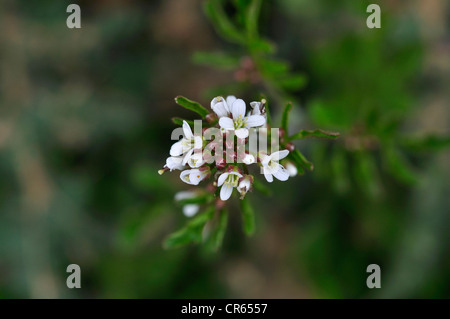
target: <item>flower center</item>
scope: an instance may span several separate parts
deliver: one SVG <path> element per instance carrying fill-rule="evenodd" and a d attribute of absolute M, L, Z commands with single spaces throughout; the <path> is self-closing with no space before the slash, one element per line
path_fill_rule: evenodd
<path fill-rule="evenodd" d="M 194 138 L 189 139 L 185 138 L 184 138 L 181 143 L 182 145 L 183 146 L 190 149 L 194 147 L 195 143 L 195 142 Z"/>
<path fill-rule="evenodd" d="M 232 187 L 236 187 L 238 183 L 239 179 L 239 177 L 238 176 L 234 174 L 230 174 L 227 178 L 227 181 L 226 179 L 225 183 L 230 185 Z"/>
<path fill-rule="evenodd" d="M 268 164 L 269 167 L 273 169 L 277 168 L 279 166 L 277 165 L 278 163 L 271 160 L 270 160 Z"/>
<path fill-rule="evenodd" d="M 235 129 L 239 129 L 245 127 L 246 125 L 246 118 L 242 118 L 244 117 L 242 115 L 238 115 L 240 116 L 234 120 L 234 125 Z"/>

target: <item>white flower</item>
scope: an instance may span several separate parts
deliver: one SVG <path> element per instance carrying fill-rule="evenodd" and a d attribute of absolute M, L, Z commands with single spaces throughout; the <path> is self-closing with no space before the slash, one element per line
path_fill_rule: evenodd
<path fill-rule="evenodd" d="M 273 182 L 273 176 L 275 176 L 278 180 L 282 181 L 286 181 L 289 177 L 289 173 L 279 162 L 279 160 L 283 159 L 289 154 L 289 150 L 284 150 L 275 152 L 270 155 L 261 155 L 261 163 L 263 167 L 263 172 L 265 177 L 268 182 Z"/>
<path fill-rule="evenodd" d="M 245 102 L 241 99 L 236 99 L 231 106 L 231 110 L 232 118 L 224 116 L 219 119 L 219 123 L 220 127 L 229 130 L 235 130 L 235 133 L 238 138 L 244 138 L 248 137 L 249 133 L 248 129 L 252 127 L 258 127 L 264 125 L 266 121 L 263 115 L 255 115 L 245 116 L 246 111 L 246 107 Z"/>
<path fill-rule="evenodd" d="M 287 162 L 286 164 L 286 168 L 288 172 L 290 177 L 293 177 L 297 175 L 298 171 L 297 172 L 297 167 L 291 162 Z"/>
<path fill-rule="evenodd" d="M 198 196 L 198 192 L 196 191 L 179 191 L 181 192 L 177 192 L 174 197 L 175 201 L 182 201 L 182 200 L 194 198 Z"/>
<path fill-rule="evenodd" d="M 170 171 L 177 170 L 182 170 L 184 167 L 183 163 L 182 165 L 183 158 L 182 156 L 174 157 L 176 156 L 171 156 L 166 159 L 166 164 L 163 166 L 169 168 Z"/>
<path fill-rule="evenodd" d="M 241 194 L 241 199 L 243 199 L 246 194 L 250 189 L 253 181 L 253 179 L 251 176 L 247 175 L 239 182 L 239 183 L 237 187 L 238 192 Z"/>
<path fill-rule="evenodd" d="M 227 172 L 222 174 L 221 174 L 218 179 L 218 187 L 222 186 L 220 193 L 220 196 L 221 200 L 225 201 L 229 199 L 232 193 L 234 187 L 237 187 L 239 179 L 243 176 L 241 174 L 237 172 Z"/>
<path fill-rule="evenodd" d="M 264 115 L 262 116 L 266 117 L 266 113 L 264 108 L 262 112 L 261 110 L 261 106 L 262 102 L 258 102 L 254 101 L 255 102 L 250 102 L 250 105 L 252 109 L 249 113 L 249 115 Z"/>
<path fill-rule="evenodd" d="M 184 138 L 177 142 L 173 144 L 170 150 L 170 156 L 178 156 L 183 155 L 184 157 L 181 164 L 185 165 L 188 161 L 193 153 L 194 149 L 201 149 L 203 145 L 203 141 L 202 137 L 198 136 L 194 136 L 190 127 L 185 120 L 183 123 L 183 128 Z"/>
<path fill-rule="evenodd" d="M 219 96 L 214 98 L 211 102 L 211 109 L 216 113 L 219 118 L 224 117 L 228 117 L 228 116 L 231 111 L 231 105 L 236 101 L 236 97 L 234 96 L 227 96 L 226 100 L 221 96 Z"/>
<path fill-rule="evenodd" d="M 199 153 L 193 153 L 195 154 L 191 155 L 187 162 L 190 167 L 193 168 L 198 168 L 204 164 L 203 156 L 202 152 L 197 152 Z"/>
<path fill-rule="evenodd" d="M 244 162 L 242 163 L 249 165 L 255 163 L 255 158 L 254 156 L 250 154 L 246 154 L 242 161 Z"/>
<path fill-rule="evenodd" d="M 183 214 L 187 217 L 193 217 L 199 211 L 200 207 L 199 205 L 195 204 L 187 204 L 183 206 Z M 181 200 L 194 198 L 199 195 L 198 194 L 197 192 L 193 191 L 182 191 L 175 194 L 175 200 L 177 201 L 181 201 Z"/>
<path fill-rule="evenodd" d="M 196 204 L 187 204 L 183 206 L 183 214 L 187 217 L 192 217 L 195 215 L 196 215 L 200 208 L 200 206 Z"/>
<path fill-rule="evenodd" d="M 192 185 L 198 185 L 201 181 L 207 177 L 208 177 L 210 172 L 208 167 L 208 169 L 201 169 L 203 170 L 198 169 L 194 169 L 186 170 L 182 171 L 180 175 L 180 179 L 186 183 Z"/>

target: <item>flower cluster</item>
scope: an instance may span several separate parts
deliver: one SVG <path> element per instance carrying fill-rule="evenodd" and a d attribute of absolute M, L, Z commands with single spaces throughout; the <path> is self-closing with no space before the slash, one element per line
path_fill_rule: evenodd
<path fill-rule="evenodd" d="M 273 145 L 273 137 L 268 131 L 269 127 L 267 121 L 266 100 L 251 102 L 249 111 L 244 100 L 231 96 L 224 98 L 220 96 L 214 98 L 211 102 L 211 112 L 205 116 L 206 127 L 194 132 L 186 120 L 182 121 L 182 138 L 171 146 L 170 154 L 163 169 L 159 171 L 161 175 L 165 171 L 181 170 L 180 179 L 187 184 L 196 185 L 205 180 L 211 180 L 208 189 L 220 196 L 221 201 L 227 201 L 231 196 L 235 188 L 239 194 L 242 200 L 252 188 L 255 177 L 249 173 L 253 166 L 260 167 L 260 171 L 268 182 L 273 182 L 274 177 L 281 181 L 286 181 L 289 177 L 297 174 L 297 170 L 291 162 L 284 161 L 284 166 L 279 162 L 290 154 L 288 149 L 277 150 L 270 153 L 265 149 L 251 148 L 249 142 L 251 134 L 269 136 Z M 192 216 L 198 211 L 198 206 L 190 204 L 184 208 L 185 215 Z M 215 128 L 218 136 L 212 141 L 206 138 L 206 130 Z M 186 198 L 188 193 L 184 192 L 177 195 L 175 199 Z M 273 133 L 274 128 L 269 128 Z M 278 140 L 275 145 L 279 145 Z"/>
<path fill-rule="evenodd" d="M 243 230 L 248 235 L 252 235 L 255 229 L 255 216 L 253 208 L 246 194 L 254 189 L 266 193 L 270 192 L 264 184 L 259 181 L 258 175 L 263 175 L 267 182 L 271 183 L 276 179 L 283 182 L 291 177 L 303 173 L 307 170 L 312 171 L 314 167 L 299 150 L 295 149 L 293 141 L 311 137 L 336 139 L 340 133 L 327 132 L 319 129 L 311 130 L 301 130 L 292 135 L 288 135 L 289 115 L 293 107 L 292 103 L 287 103 L 281 115 L 280 128 L 273 128 L 266 99 L 251 102 L 248 109 L 244 101 L 233 96 L 223 97 L 215 97 L 208 108 L 179 95 L 175 100 L 177 104 L 198 114 L 202 120 L 189 121 L 178 118 L 171 119 L 179 126 L 172 133 L 172 140 L 177 140 L 170 149 L 170 154 L 163 168 L 159 170 L 160 175 L 167 171 L 180 171 L 180 179 L 187 184 L 196 186 L 202 183 L 204 187 L 196 187 L 190 190 L 178 192 L 175 196 L 175 201 L 182 206 L 184 215 L 190 218 L 183 228 L 169 235 L 163 245 L 168 248 L 178 247 L 185 244 L 202 242 L 215 250 L 220 248 L 228 222 L 227 202 L 234 194 L 240 197 L 239 205 L 242 215 Z"/>

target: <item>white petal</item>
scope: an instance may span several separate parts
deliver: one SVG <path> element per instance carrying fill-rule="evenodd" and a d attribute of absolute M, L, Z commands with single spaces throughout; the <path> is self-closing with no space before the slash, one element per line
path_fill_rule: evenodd
<path fill-rule="evenodd" d="M 279 165 L 277 169 L 275 169 L 273 174 L 278 180 L 282 181 L 286 181 L 289 177 L 289 172 L 281 165 Z"/>
<path fill-rule="evenodd" d="M 255 158 L 254 156 L 250 154 L 246 154 L 243 160 L 243 163 L 249 165 L 255 163 Z"/>
<path fill-rule="evenodd" d="M 280 150 L 282 151 L 278 151 L 271 154 L 271 159 L 274 161 L 278 161 L 288 156 L 289 152 L 288 150 Z"/>
<path fill-rule="evenodd" d="M 233 103 L 231 111 L 233 116 L 233 119 L 237 119 L 240 115 L 242 118 L 245 117 L 246 106 L 244 101 L 242 99 L 238 99 Z"/>
<path fill-rule="evenodd" d="M 196 153 L 191 156 L 188 161 L 188 165 L 192 168 L 197 168 L 203 165 L 204 161 L 203 159 L 203 155 L 200 151 L 200 153 Z"/>
<path fill-rule="evenodd" d="M 219 97 L 214 98 L 211 102 L 211 109 L 217 114 L 219 118 L 227 116 L 229 112 L 228 107 L 224 98 L 219 96 Z"/>
<path fill-rule="evenodd" d="M 183 207 L 183 214 L 187 217 L 192 217 L 197 213 L 199 209 L 199 205 L 193 204 L 188 204 Z"/>
<path fill-rule="evenodd" d="M 192 191 L 181 191 L 176 193 L 174 198 L 176 201 L 180 201 L 185 199 L 189 199 L 195 197 L 196 195 L 196 193 Z"/>
<path fill-rule="evenodd" d="M 272 181 L 273 183 L 273 178 L 272 174 L 270 174 L 265 172 L 264 175 L 267 181 L 271 183 Z"/>
<path fill-rule="evenodd" d="M 250 188 L 250 181 L 246 179 L 245 179 L 241 182 L 240 182 L 237 188 L 237 190 L 241 193 L 243 192 L 241 191 L 247 192 Z"/>
<path fill-rule="evenodd" d="M 191 181 L 190 180 L 190 176 L 191 170 L 184 170 L 186 171 L 182 171 L 180 175 L 180 179 L 184 182 L 188 184 L 193 185 Z"/>
<path fill-rule="evenodd" d="M 192 131 L 188 123 L 184 120 L 183 121 L 183 131 L 186 139 L 191 139 L 193 135 L 192 132 Z"/>
<path fill-rule="evenodd" d="M 171 146 L 170 153 L 171 156 L 180 156 L 183 152 L 183 147 L 181 141 L 178 141 Z"/>
<path fill-rule="evenodd" d="M 221 186 L 224 182 L 230 173 L 224 173 L 220 175 L 218 179 L 218 186 Z"/>
<path fill-rule="evenodd" d="M 186 165 L 189 160 L 191 156 L 194 151 L 194 149 L 190 149 L 185 155 L 182 162 L 183 165 Z"/>
<path fill-rule="evenodd" d="M 203 141 L 202 137 L 198 136 L 194 136 L 194 148 L 197 149 L 201 149 L 203 145 Z"/>
<path fill-rule="evenodd" d="M 231 112 L 231 108 L 233 104 L 236 100 L 236 97 L 232 95 L 228 96 L 227 95 L 226 102 L 226 103 L 228 107 L 228 111 Z"/>
<path fill-rule="evenodd" d="M 220 197 L 222 201 L 225 201 L 229 199 L 232 193 L 233 188 L 232 186 L 228 184 L 224 184 L 221 189 L 220 193 Z"/>
<path fill-rule="evenodd" d="M 246 123 L 246 127 L 256 127 L 261 126 L 265 124 L 266 120 L 263 115 L 252 115 L 248 117 Z"/>
<path fill-rule="evenodd" d="M 262 154 L 260 154 L 260 156 L 261 162 L 263 166 L 267 166 L 270 160 L 271 160 L 271 156 L 266 155 Z"/>
<path fill-rule="evenodd" d="M 260 107 L 261 103 L 262 102 L 258 102 L 254 101 L 255 102 L 250 102 L 250 105 L 252 108 L 251 114 L 256 115 L 260 115 L 261 113 Z"/>
<path fill-rule="evenodd" d="M 193 185 L 197 185 L 204 179 L 205 175 L 205 174 L 198 169 L 192 169 L 189 175 L 189 178 L 192 184 Z"/>
<path fill-rule="evenodd" d="M 228 174 L 232 175 L 236 175 L 240 178 L 244 177 L 243 176 L 243 175 L 237 172 L 231 172 Z"/>
<path fill-rule="evenodd" d="M 236 129 L 235 133 L 237 137 L 243 139 L 248 137 L 249 133 L 248 129 L 246 128 L 242 128 L 237 130 Z"/>
<path fill-rule="evenodd" d="M 289 173 L 290 177 L 293 177 L 297 175 L 298 173 L 297 167 L 293 164 L 289 162 L 286 164 L 286 168 Z"/>
<path fill-rule="evenodd" d="M 183 166 L 182 163 L 183 157 L 170 157 L 168 158 L 167 158 L 165 167 L 169 168 L 170 170 L 171 171 L 177 169 L 179 170 L 183 168 L 184 164 Z"/>
<path fill-rule="evenodd" d="M 220 124 L 221 128 L 228 129 L 234 129 L 234 123 L 232 119 L 227 117 L 221 117 L 219 121 L 219 126 Z"/>

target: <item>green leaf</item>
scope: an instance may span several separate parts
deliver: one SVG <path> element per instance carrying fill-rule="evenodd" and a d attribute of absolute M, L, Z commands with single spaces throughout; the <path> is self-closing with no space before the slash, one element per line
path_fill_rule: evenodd
<path fill-rule="evenodd" d="M 245 44 L 245 38 L 242 32 L 240 32 L 232 22 L 228 18 L 224 11 L 220 0 L 209 0 L 205 2 L 204 9 L 206 14 L 209 18 L 218 33 L 223 37 L 231 42 L 241 44 Z"/>
<path fill-rule="evenodd" d="M 415 184 L 417 181 L 416 173 L 413 170 L 410 165 L 401 153 L 392 145 L 385 147 L 384 158 L 384 163 L 387 169 L 391 174 L 393 176 L 397 179 L 407 184 Z"/>
<path fill-rule="evenodd" d="M 186 226 L 180 230 L 172 234 L 165 240 L 163 245 L 165 249 L 169 249 L 178 247 L 186 245 L 192 243 L 197 243 L 201 242 L 203 229 L 205 225 L 213 216 L 214 210 L 214 206 L 212 206 L 206 211 L 198 215 L 188 222 Z"/>
<path fill-rule="evenodd" d="M 302 74 L 295 74 L 280 79 L 276 79 L 276 81 L 280 86 L 286 90 L 291 91 L 296 91 L 306 86 L 307 81 L 306 77 Z"/>
<path fill-rule="evenodd" d="M 258 36 L 258 21 L 261 5 L 261 0 L 252 0 L 250 4 L 247 9 L 246 21 L 246 27 L 247 35 L 248 39 L 257 38 Z"/>
<path fill-rule="evenodd" d="M 350 182 L 348 176 L 349 176 L 348 167 L 348 161 L 346 157 L 346 154 L 342 148 L 335 148 L 331 156 L 331 161 L 328 162 L 331 166 L 333 177 L 332 179 L 333 185 L 338 193 L 343 193 L 347 192 L 350 188 Z"/>
<path fill-rule="evenodd" d="M 289 136 L 289 140 L 294 140 L 308 138 L 314 137 L 317 138 L 322 138 L 335 139 L 339 137 L 341 133 L 333 132 L 328 132 L 318 129 L 314 130 L 302 130 L 295 134 L 290 137 Z"/>
<path fill-rule="evenodd" d="M 201 241 L 201 229 L 199 228 L 195 229 L 187 227 L 180 230 L 172 234 L 165 240 L 164 244 L 164 248 L 169 249 L 178 247 L 186 245 L 192 243 L 197 243 Z"/>
<path fill-rule="evenodd" d="M 173 123 L 177 125 L 181 126 L 183 125 L 183 121 L 186 121 L 190 126 L 194 126 L 194 121 L 190 120 L 186 120 L 178 117 L 173 117 L 172 120 Z"/>
<path fill-rule="evenodd" d="M 223 208 L 220 212 L 218 224 L 216 228 L 211 235 L 210 241 L 211 247 L 212 245 L 213 250 L 217 251 L 222 245 L 224 237 L 228 223 L 228 212 L 224 209 Z"/>
<path fill-rule="evenodd" d="M 404 140 L 403 144 L 411 150 L 420 151 L 441 150 L 446 148 L 450 146 L 450 136 L 442 136 L 430 135 L 422 138 L 408 139 Z"/>
<path fill-rule="evenodd" d="M 175 98 L 175 102 L 179 105 L 198 114 L 203 118 L 208 114 L 209 114 L 209 111 L 199 103 L 192 101 L 182 96 L 178 96 Z"/>
<path fill-rule="evenodd" d="M 281 75 L 285 75 L 289 70 L 289 65 L 286 61 L 278 60 L 267 59 L 263 59 L 260 64 L 261 64 L 261 72 L 266 75 L 273 77 Z"/>
<path fill-rule="evenodd" d="M 292 109 L 293 106 L 291 102 L 289 102 L 285 107 L 282 115 L 281 128 L 284 129 L 286 135 L 287 133 L 288 135 L 288 128 L 289 114 Z"/>
<path fill-rule="evenodd" d="M 356 161 L 353 166 L 353 170 L 355 174 L 355 179 L 361 189 L 365 192 L 372 197 L 376 197 L 381 194 L 381 190 L 377 172 L 376 164 L 373 158 L 370 153 L 363 152 L 359 152 L 355 154 L 356 158 Z"/>
<path fill-rule="evenodd" d="M 210 202 L 213 197 L 213 195 L 209 193 L 205 193 L 203 194 L 199 194 L 199 196 L 195 196 L 197 197 L 183 199 L 178 201 L 178 203 L 182 205 L 193 204 L 204 204 Z"/>
<path fill-rule="evenodd" d="M 273 43 L 263 39 L 259 38 L 255 39 L 250 39 L 248 42 L 248 50 L 252 53 L 261 53 L 272 54 L 276 51 L 276 47 Z M 258 64 L 262 66 L 263 66 L 264 62 L 260 63 Z"/>
<path fill-rule="evenodd" d="M 197 64 L 206 65 L 213 67 L 227 70 L 234 69 L 238 67 L 240 62 L 240 58 L 238 57 L 229 55 L 224 53 L 210 52 L 195 52 L 192 56 L 193 62 Z"/>
<path fill-rule="evenodd" d="M 297 150 L 295 150 L 290 153 L 290 156 L 298 166 L 302 166 L 310 171 L 311 171 L 315 168 L 314 167 L 313 163 L 309 162 L 301 152 Z"/>
<path fill-rule="evenodd" d="M 242 213 L 243 229 L 245 233 L 249 236 L 250 236 L 254 233 L 255 229 L 255 220 L 254 211 L 248 199 L 244 197 L 240 202 Z"/>

